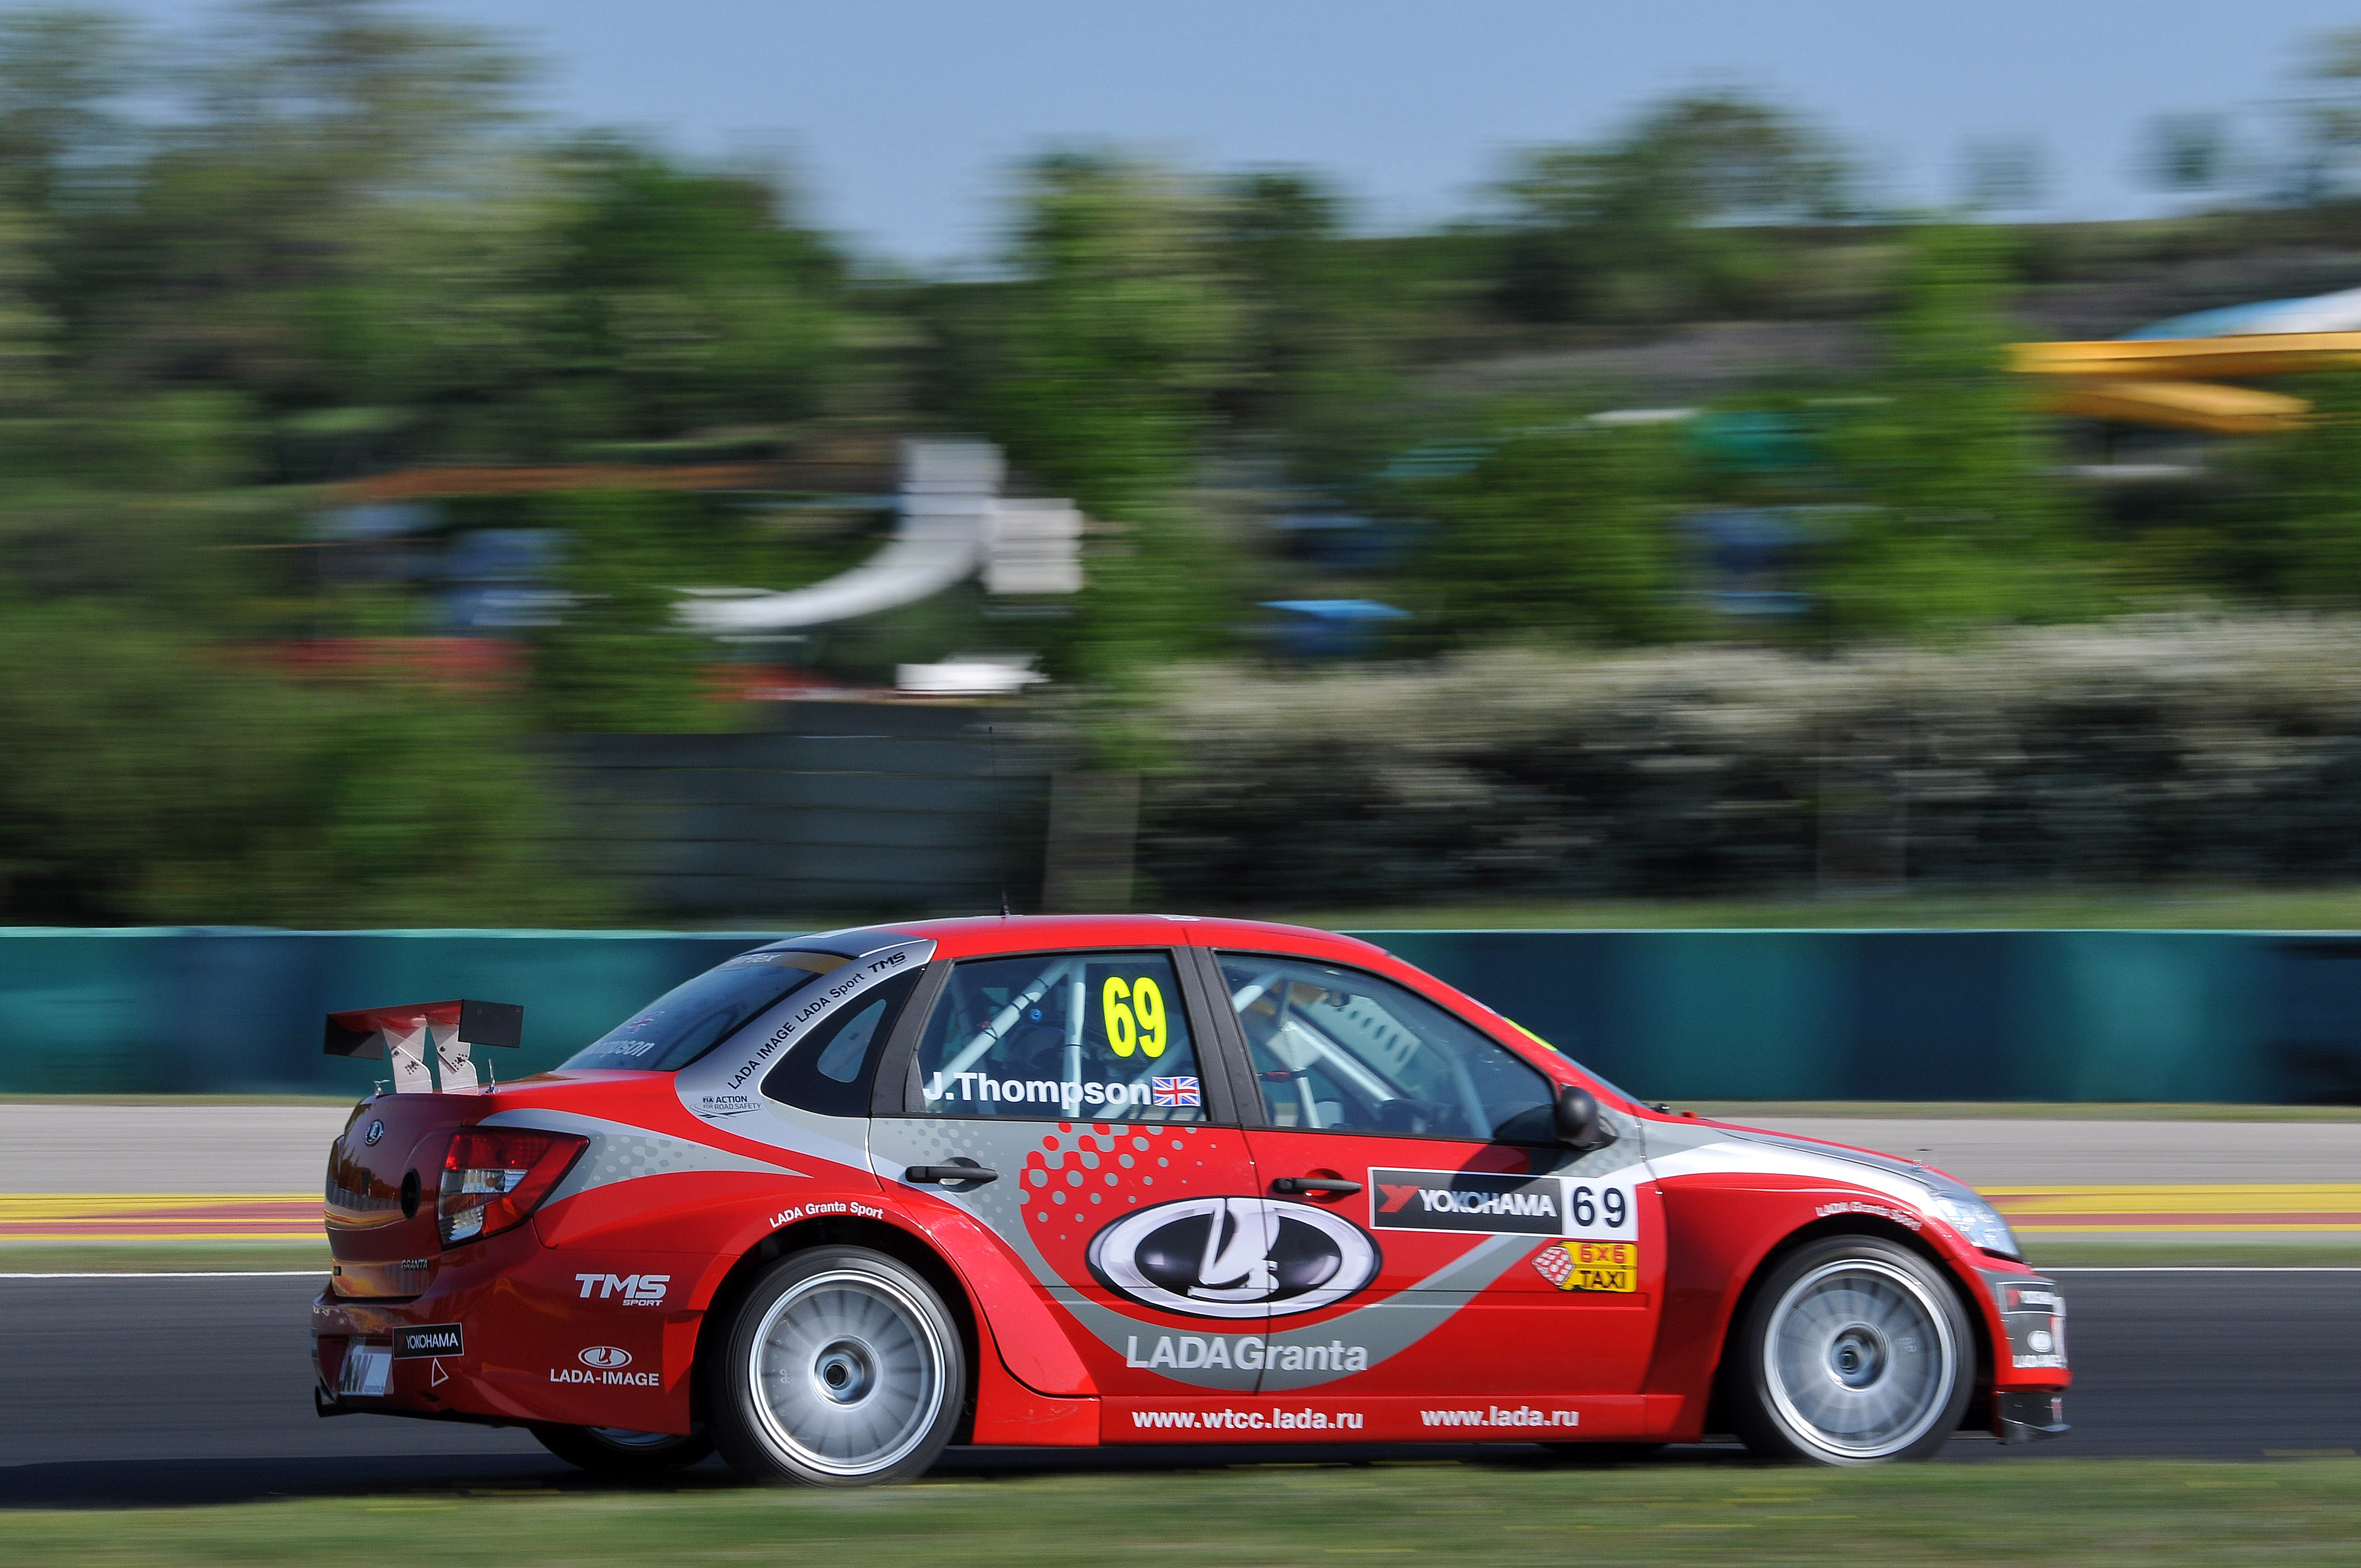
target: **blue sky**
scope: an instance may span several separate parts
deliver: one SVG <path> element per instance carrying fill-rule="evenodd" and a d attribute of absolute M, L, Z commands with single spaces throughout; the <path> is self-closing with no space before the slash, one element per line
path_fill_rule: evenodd
<path fill-rule="evenodd" d="M 989 252 L 1011 161 L 1053 143 L 1116 141 L 1203 167 L 1307 164 L 1334 175 L 1372 229 L 1409 228 L 1469 211 L 1508 146 L 1599 136 L 1648 100 L 1686 89 L 1736 86 L 1799 108 L 1844 140 L 1890 200 L 1931 203 L 1957 196 L 1963 149 L 1974 140 L 2031 137 L 2042 148 L 2050 196 L 2041 215 L 2099 218 L 2157 210 L 2136 170 L 2142 130 L 2159 113 L 2238 109 L 2237 127 L 2259 139 L 2310 37 L 2361 23 L 2361 0 L 2266 0 L 2250 9 L 2219 0 L 1651 0 L 1643 5 L 1534 0 L 1198 0 L 1151 6 L 1125 0 L 425 0 L 425 8 L 510 34 L 548 67 L 540 101 L 564 121 L 641 128 L 684 152 L 782 154 L 806 182 L 816 218 L 871 252 L 933 265 Z M 133 8 L 161 20 L 198 21 L 215 7 L 192 0 L 133 0 Z"/>

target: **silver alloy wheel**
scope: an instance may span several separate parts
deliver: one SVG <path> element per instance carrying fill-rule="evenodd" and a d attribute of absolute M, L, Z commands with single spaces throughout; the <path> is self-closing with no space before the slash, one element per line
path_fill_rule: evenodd
<path fill-rule="evenodd" d="M 888 1469 L 923 1442 L 942 1409 L 950 1365 L 928 1313 L 891 1277 L 855 1269 L 834 1269 L 800 1280 L 770 1306 L 752 1335 L 747 1366 L 754 1412 L 772 1442 L 800 1464 L 830 1476 L 857 1477 Z"/>
<path fill-rule="evenodd" d="M 1960 1374 L 1959 1348 L 1948 1316 L 1928 1295 L 1927 1285 L 1907 1271 L 1882 1260 L 1859 1257 L 1833 1261 L 1806 1274 L 1787 1288 L 1770 1315 L 1763 1344 L 1765 1384 L 1773 1404 L 1796 1440 L 1841 1461 L 1862 1462 L 1896 1454 L 1917 1442 L 1948 1409 Z"/>

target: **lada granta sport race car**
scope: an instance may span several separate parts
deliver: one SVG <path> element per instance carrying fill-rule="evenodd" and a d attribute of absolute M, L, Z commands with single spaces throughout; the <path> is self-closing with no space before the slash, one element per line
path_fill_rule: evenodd
<path fill-rule="evenodd" d="M 313 1311 L 321 1409 L 526 1426 L 555 1454 L 596 1471 L 647 1474 L 719 1451 L 742 1475 L 844 1486 L 902 1480 L 925 1471 L 947 1445 L 1495 1441 L 1642 1448 L 1732 1431 L 1762 1455 L 1843 1465 L 1929 1455 L 1963 1427 L 2017 1441 L 2064 1431 L 2064 1302 L 2055 1284 L 2027 1269 L 2003 1219 L 1960 1181 L 1904 1159 L 1650 1110 L 1479 1003 L 1359 940 L 1235 920 L 1126 917 L 968 919 L 822 933 L 746 952 L 668 993 L 547 1075 L 478 1087 L 470 1046 L 514 1042 L 515 1009 L 461 1002 L 335 1015 L 329 1048 L 390 1052 L 396 1087 L 360 1104 L 330 1153 L 325 1216 L 336 1268 Z"/>

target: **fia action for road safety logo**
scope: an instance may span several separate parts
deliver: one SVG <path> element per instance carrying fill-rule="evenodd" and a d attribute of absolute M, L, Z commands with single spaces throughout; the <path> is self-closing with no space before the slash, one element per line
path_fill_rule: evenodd
<path fill-rule="evenodd" d="M 1094 1277 L 1111 1290 L 1153 1309 L 1191 1316 L 1243 1319 L 1307 1312 L 1334 1304 L 1366 1286 L 1378 1273 L 1380 1255 L 1373 1240 L 1347 1219 L 1308 1205 L 1252 1197 L 1208 1197 L 1170 1202 L 1130 1213 L 1098 1233 L 1090 1245 L 1087 1260 Z"/>

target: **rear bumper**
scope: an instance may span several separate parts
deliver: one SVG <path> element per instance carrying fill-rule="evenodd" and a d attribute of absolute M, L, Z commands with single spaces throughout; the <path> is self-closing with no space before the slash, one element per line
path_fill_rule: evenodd
<path fill-rule="evenodd" d="M 313 1388 L 314 1412 L 321 1418 L 364 1414 L 384 1415 L 498 1428 L 525 1423 L 455 1409 L 413 1409 L 387 1398 L 341 1398 L 322 1382 Z"/>
<path fill-rule="evenodd" d="M 490 1256 L 439 1270 L 424 1293 L 411 1299 L 343 1297 L 325 1290 L 310 1310 L 316 1381 L 314 1406 L 319 1414 L 397 1414 L 490 1424 L 607 1426 L 680 1433 L 692 1430 L 690 1383 L 702 1313 L 669 1305 L 669 1278 L 692 1273 L 685 1259 L 653 1255 L 601 1254 L 596 1274 L 585 1273 L 583 1256 L 541 1247 L 528 1237 L 508 1256 Z M 659 1299 L 640 1304 L 602 1288 L 610 1268 L 628 1277 L 664 1281 Z"/>

